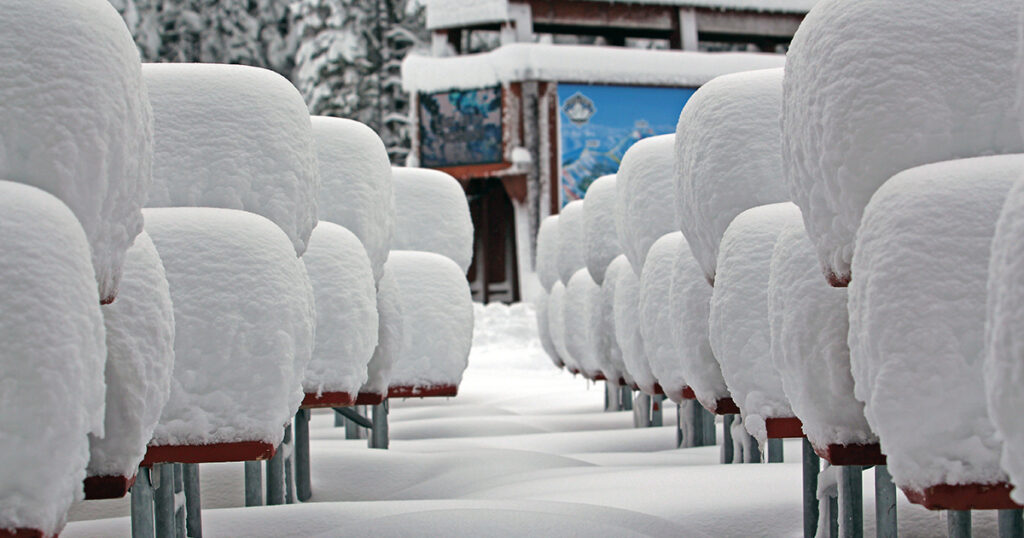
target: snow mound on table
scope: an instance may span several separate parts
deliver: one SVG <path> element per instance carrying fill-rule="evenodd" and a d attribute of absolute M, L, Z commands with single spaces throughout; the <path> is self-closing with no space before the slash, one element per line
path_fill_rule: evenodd
<path fill-rule="evenodd" d="M 318 214 L 320 219 L 343 226 L 357 236 L 365 248 L 373 269 L 375 280 L 380 280 L 389 251 L 395 224 L 395 212 L 391 165 L 384 145 L 380 138 L 371 128 L 354 120 L 314 115 L 311 120 L 317 151 L 321 181 L 318 199 Z"/>
<path fill-rule="evenodd" d="M 107 356 L 105 372 L 106 390 L 105 437 L 90 436 L 90 459 L 87 471 L 90 476 L 133 476 L 146 451 L 147 446 L 170 394 L 171 377 L 174 365 L 175 324 L 169 287 L 162 262 L 152 241 L 145 231 L 136 236 L 134 245 L 127 252 L 118 298 L 114 303 L 102 307 L 106 330 Z"/>
<path fill-rule="evenodd" d="M 619 255 L 623 252 L 619 244 L 615 223 L 616 175 L 601 176 L 589 186 L 585 195 L 584 222 L 585 262 L 592 277 L 598 285 L 603 285 L 607 266 Z"/>
<path fill-rule="evenodd" d="M 538 332 L 538 337 L 544 351 L 556 367 L 563 368 L 564 364 L 559 355 L 550 331 L 549 309 L 549 293 L 542 289 L 535 299 L 535 305 L 536 321 Z"/>
<path fill-rule="evenodd" d="M 711 346 L 735 402 L 742 411 L 744 428 L 762 444 L 766 439 L 765 419 L 795 416 L 783 390 L 781 379 L 771 360 L 770 317 L 768 307 L 768 290 L 772 255 L 778 235 L 787 225 L 801 222 L 799 209 L 793 203 L 778 203 L 749 209 L 737 216 L 726 230 L 719 249 L 716 278 L 710 306 L 709 335 Z"/>
<path fill-rule="evenodd" d="M 560 280 L 558 265 L 559 249 L 558 231 L 559 215 L 550 215 L 541 222 L 537 236 L 536 271 L 544 289 L 550 293 L 556 281 Z"/>
<path fill-rule="evenodd" d="M 781 68 L 724 75 L 699 88 L 684 107 L 678 121 L 675 143 L 674 191 L 678 226 L 683 232 L 708 281 L 714 282 L 718 251 L 723 233 L 737 215 L 749 208 L 790 200 L 783 174 L 779 120 L 781 109 L 783 72 Z"/>
<path fill-rule="evenodd" d="M 79 219 L 89 241 L 101 300 L 109 303 L 116 295 L 125 253 L 143 226 L 141 211 L 151 180 L 153 152 L 153 125 L 138 53 L 131 36 L 116 10 L 105 0 L 62 1 L 58 0 L 11 0 L 4 3 L 0 26 L 0 124 L 4 127 L 0 142 L 0 178 L 36 186 L 63 200 Z"/>
<path fill-rule="evenodd" d="M 214 208 L 165 208 L 145 210 L 146 228 L 162 258 L 173 301 L 176 327 L 174 370 L 170 397 L 150 444 L 155 446 L 260 441 L 277 445 L 283 437 L 283 428 L 298 408 L 303 396 L 300 382 L 314 345 L 315 311 L 309 279 L 287 236 L 268 219 L 243 211 Z"/>
<path fill-rule="evenodd" d="M 343 392 L 354 396 L 367 379 L 367 366 L 378 343 L 379 322 L 376 301 L 376 289 L 370 261 L 362 244 L 354 234 L 342 226 L 321 220 L 310 237 L 309 245 L 303 259 L 314 292 L 316 313 L 315 344 L 312 357 L 304 373 L 303 388 L 306 393 Z"/>
<path fill-rule="evenodd" d="M 805 435 L 814 446 L 823 448 L 830 444 L 865 444 L 879 442 L 864 417 L 864 405 L 854 397 L 854 382 L 850 368 L 850 355 L 847 339 L 849 328 L 846 289 L 832 287 L 822 279 L 815 250 L 801 221 L 785 227 L 780 233 L 772 255 L 768 299 L 771 322 L 771 358 L 781 378 L 784 390 L 793 410 L 802 422 Z"/>
<path fill-rule="evenodd" d="M 392 368 L 390 386 L 428 387 L 459 384 L 467 364 L 473 336 L 474 315 L 471 294 L 463 270 L 448 258 L 435 253 L 407 251 L 392 251 L 387 264 L 395 276 L 403 314 L 403 346 Z"/>
<path fill-rule="evenodd" d="M 584 236 L 584 200 L 578 200 L 571 202 L 561 209 L 558 225 L 557 238 L 558 243 L 557 264 L 559 276 L 564 285 L 568 286 L 573 275 L 580 269 L 586 267 Z"/>
<path fill-rule="evenodd" d="M 594 304 L 599 305 L 601 289 L 593 280 L 586 268 L 581 268 L 573 275 L 566 289 L 565 307 L 566 348 L 575 359 L 586 377 L 593 378 L 604 372 L 600 359 L 599 337 L 597 333 L 600 311 L 593 308 Z"/>
<path fill-rule="evenodd" d="M 554 284 L 548 297 L 548 311 L 549 331 L 556 350 L 566 369 L 574 373 L 578 373 L 580 369 L 577 361 L 569 352 L 566 345 L 566 322 L 565 318 L 566 288 L 559 279 Z"/>
<path fill-rule="evenodd" d="M 672 285 L 669 297 L 672 319 L 676 320 L 673 333 L 676 348 L 680 354 L 680 367 L 682 375 L 700 403 L 707 409 L 715 410 L 718 400 L 731 397 L 719 364 L 712 351 L 709 339 L 710 302 L 713 288 L 707 285 L 704 272 L 698 263 L 689 245 L 684 240 L 678 247 L 673 268 Z"/>
<path fill-rule="evenodd" d="M 0 398 L 4 411 L 0 417 L 0 528 L 32 528 L 53 536 L 64 526 L 65 514 L 74 501 L 82 500 L 82 486 L 89 457 L 88 432 L 103 433 L 105 344 L 103 323 L 87 237 L 71 210 L 54 196 L 34 187 L 0 180 L 0 219 L 4 230 L 0 260 L 0 278 L 6 291 L 0 313 L 0 355 L 3 359 Z"/>
<path fill-rule="evenodd" d="M 404 314 L 397 282 L 392 269 L 385 262 L 381 278 L 377 281 L 376 304 L 378 315 L 378 331 L 377 344 L 367 368 L 367 379 L 360 391 L 362 393 L 387 396 L 392 368 L 400 353 L 406 337 L 403 325 Z"/>
<path fill-rule="evenodd" d="M 857 240 L 853 268 L 857 275 L 849 287 L 849 342 L 856 397 L 864 402 L 867 421 L 879 437 L 896 484 L 918 490 L 935 484 L 993 483 L 1006 479 L 999 465 L 1000 442 L 986 408 L 983 366 L 986 285 L 991 242 L 1001 208 L 1014 181 L 1024 173 L 1024 156 L 1012 155 L 936 163 L 901 172 L 881 186 L 867 206 Z"/>
<path fill-rule="evenodd" d="M 642 139 L 629 148 L 623 158 L 616 180 L 615 222 L 619 244 L 629 260 L 636 275 L 640 275 L 648 250 L 655 241 L 666 234 L 677 230 L 676 209 L 671 197 L 665 194 L 672 192 L 672 174 L 674 163 L 674 133 Z"/>
<path fill-rule="evenodd" d="M 485 369 L 498 370 L 539 370 L 550 371 L 551 364 L 539 340 L 537 316 L 533 305 L 528 303 L 516 303 L 509 305 L 499 302 L 486 304 L 474 303 L 474 321 L 473 342 L 469 361 L 475 370 Z"/>
<path fill-rule="evenodd" d="M 465 193 L 457 179 L 443 172 L 422 168 L 394 167 L 392 171 L 395 195 L 396 226 L 390 250 L 403 250 L 433 252 L 447 257 L 455 262 L 465 274 L 472 262 L 473 252 L 474 230 Z"/>
<path fill-rule="evenodd" d="M 654 386 L 657 381 L 651 370 L 645 350 L 645 343 L 641 335 L 640 295 L 640 280 L 630 264 L 629 270 L 615 270 L 616 281 L 614 285 L 614 313 L 616 338 L 622 353 L 623 361 L 627 372 L 641 390 L 652 395 L 655 391 Z"/>
<path fill-rule="evenodd" d="M 989 414 L 1003 441 L 1001 463 L 1015 488 L 1010 494 L 1018 503 L 1023 502 L 1024 466 L 1020 457 L 1024 448 L 1024 429 L 1017 406 L 1023 400 L 1020 390 L 1022 375 L 1018 359 L 1022 356 L 1020 331 L 1024 296 L 1022 277 L 1024 273 L 1024 245 L 1020 240 L 1024 231 L 1024 180 L 1018 180 L 1010 192 L 1000 214 L 992 244 L 992 254 L 989 262 L 987 306 L 986 341 L 984 372 Z"/>
<path fill-rule="evenodd" d="M 981 0 L 965 11 L 963 3 L 953 0 L 915 0 L 903 2 L 821 0 L 797 30 L 787 57 L 782 116 L 784 165 L 792 199 L 802 208 L 806 226 L 826 274 L 835 282 L 849 281 L 855 238 L 865 208 L 875 191 L 894 174 L 911 167 L 949 159 L 1019 152 L 1024 147 L 1018 127 L 1020 115 L 1015 107 L 1019 1 L 1009 0 Z"/>
<path fill-rule="evenodd" d="M 622 378 L 630 384 L 634 381 L 627 371 L 622 350 L 617 339 L 615 319 L 615 292 L 617 284 L 620 280 L 620 271 L 627 271 L 632 272 L 632 268 L 624 255 L 620 254 L 607 267 L 604 281 L 601 287 L 601 313 L 600 330 L 605 339 L 604 360 L 611 370 L 604 373 L 609 380 L 615 382 Z"/>
<path fill-rule="evenodd" d="M 684 319 L 672 317 L 675 311 L 672 307 L 671 300 L 672 281 L 679 248 L 687 246 L 681 232 L 673 232 L 658 239 L 651 247 L 646 258 L 640 280 L 640 328 L 651 370 L 666 394 L 672 401 L 679 403 L 683 397 L 683 391 L 687 384 L 681 365 L 683 359 L 682 350 L 676 346 L 674 334 Z"/>
<path fill-rule="evenodd" d="M 293 244 L 295 252 L 302 256 L 317 220 L 317 195 L 321 187 L 316 148 L 307 108 L 298 90 L 283 77 L 269 70 L 241 65 L 164 63 L 143 65 L 143 72 L 155 116 L 155 150 L 152 187 L 146 207 L 212 207 L 243 210 L 264 216 L 282 228 Z"/>

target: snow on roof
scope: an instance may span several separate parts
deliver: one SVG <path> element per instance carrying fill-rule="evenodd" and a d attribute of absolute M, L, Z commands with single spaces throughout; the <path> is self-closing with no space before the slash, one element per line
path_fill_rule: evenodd
<path fill-rule="evenodd" d="M 406 91 L 427 93 L 488 87 L 517 81 L 538 80 L 583 83 L 697 87 L 720 75 L 749 70 L 782 67 L 785 61 L 784 55 L 756 53 L 711 53 L 636 49 L 609 47 L 518 43 L 504 46 L 486 53 L 442 58 L 413 54 L 408 55 L 402 63 L 402 84 Z"/>
<path fill-rule="evenodd" d="M 510 19 L 508 0 L 425 0 L 427 16 L 427 29 L 436 29 L 471 26 L 504 22 Z M 586 0 L 594 2 L 703 8 L 726 10 L 806 14 L 818 0 L 625 0 Z"/>

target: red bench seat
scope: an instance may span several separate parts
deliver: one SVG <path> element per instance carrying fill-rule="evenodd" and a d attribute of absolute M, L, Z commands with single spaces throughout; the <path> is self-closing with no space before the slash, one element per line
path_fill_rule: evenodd
<path fill-rule="evenodd" d="M 395 386 L 389 387 L 388 398 L 396 398 L 453 397 L 457 396 L 458 386 L 451 384 L 446 385 L 422 386 Z"/>
<path fill-rule="evenodd" d="M 149 466 L 162 463 L 208 463 L 268 460 L 274 456 L 276 449 L 272 444 L 261 441 L 241 441 L 243 442 L 219 443 L 203 445 L 175 445 L 149 446 L 146 454 L 140 466 Z"/>

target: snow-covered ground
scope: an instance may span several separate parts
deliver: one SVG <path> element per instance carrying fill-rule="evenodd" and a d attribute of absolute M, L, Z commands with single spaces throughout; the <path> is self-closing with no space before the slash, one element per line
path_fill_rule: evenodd
<path fill-rule="evenodd" d="M 473 352 L 457 398 L 391 401 L 390 450 L 368 450 L 365 440 L 345 440 L 344 429 L 334 427 L 330 412 L 314 411 L 310 429 L 314 495 L 310 503 L 243 509 L 243 471 L 241 463 L 202 465 L 203 532 L 209 537 L 352 536 L 717 536 L 801 536 L 800 442 L 786 441 L 786 464 L 720 465 L 718 447 L 675 449 L 675 407 L 665 409 L 664 428 L 634 429 L 630 412 L 603 413 L 603 388 L 553 368 L 537 341 L 532 309 L 526 305 L 478 307 Z M 128 499 L 86 502 L 75 507 L 63 538 L 129 536 Z M 899 516 L 901 538 L 945 535 L 945 515 L 908 504 L 900 494 Z M 864 472 L 865 536 L 874 536 L 873 472 Z M 995 535 L 994 512 L 974 512 L 974 529 L 978 536 Z"/>

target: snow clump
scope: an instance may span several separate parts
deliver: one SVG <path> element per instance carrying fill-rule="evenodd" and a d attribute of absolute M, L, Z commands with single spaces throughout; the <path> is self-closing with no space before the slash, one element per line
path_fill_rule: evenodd
<path fill-rule="evenodd" d="M 465 275 L 473 259 L 474 230 L 465 193 L 457 180 L 444 172 L 420 168 L 394 167 L 392 173 L 395 195 L 396 226 L 390 250 L 405 250 L 431 252 L 445 256 L 454 261 Z"/>
<path fill-rule="evenodd" d="M 589 185 L 585 196 L 583 228 L 584 232 L 585 254 L 586 265 L 594 281 L 599 285 L 603 285 L 607 266 L 619 255 L 623 253 L 619 243 L 615 223 L 616 175 L 608 175 L 599 178 Z"/>
<path fill-rule="evenodd" d="M 629 148 L 623 158 L 616 179 L 615 223 L 620 246 L 627 257 L 636 275 L 640 275 L 648 250 L 655 241 L 664 235 L 677 230 L 676 209 L 668 193 L 672 192 L 672 177 L 675 134 L 669 134 L 642 139 Z"/>
<path fill-rule="evenodd" d="M 681 365 L 683 358 L 680 348 L 676 347 L 674 332 L 683 319 L 673 318 L 674 310 L 670 302 L 674 264 L 677 260 L 679 247 L 686 244 L 681 232 L 674 232 L 663 236 L 654 243 L 647 254 L 640 280 L 640 329 L 651 370 L 668 398 L 677 403 L 681 402 L 687 383 Z"/>

